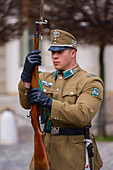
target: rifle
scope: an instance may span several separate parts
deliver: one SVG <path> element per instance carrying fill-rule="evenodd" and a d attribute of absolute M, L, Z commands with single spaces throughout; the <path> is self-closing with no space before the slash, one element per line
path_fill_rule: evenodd
<path fill-rule="evenodd" d="M 38 104 L 33 104 L 31 110 L 31 121 L 34 131 L 34 164 L 35 170 L 50 170 L 50 168 L 48 159 L 45 147 L 43 142 L 43 138 L 42 133 L 40 127 L 39 120 L 39 116 L 40 114 L 38 112 L 38 108 L 40 108 L 36 105 Z M 38 21 L 35 22 L 35 26 L 34 41 L 34 45 L 33 49 L 36 50 L 40 49 L 39 48 L 39 36 L 43 35 L 42 34 L 42 30 L 43 24 L 45 24 L 47 23 L 46 19 L 44 22 L 43 20 L 43 16 L 41 16 L 41 15 L 43 12 L 43 0 L 41 0 L 41 7 L 40 19 L 39 23 Z M 35 66 L 35 68 L 33 72 L 32 77 L 31 84 L 32 88 L 39 88 L 39 79 L 38 70 L 38 66 Z"/>

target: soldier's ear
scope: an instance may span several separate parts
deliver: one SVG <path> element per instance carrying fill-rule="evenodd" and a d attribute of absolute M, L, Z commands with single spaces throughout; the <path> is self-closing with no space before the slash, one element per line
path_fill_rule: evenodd
<path fill-rule="evenodd" d="M 75 58 L 76 52 L 76 50 L 74 48 L 71 52 L 72 56 L 72 58 Z"/>

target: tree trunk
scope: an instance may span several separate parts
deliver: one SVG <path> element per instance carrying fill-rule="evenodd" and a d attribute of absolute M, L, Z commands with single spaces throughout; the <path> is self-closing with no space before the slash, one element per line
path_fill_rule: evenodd
<path fill-rule="evenodd" d="M 100 108 L 98 118 L 98 136 L 101 137 L 105 137 L 106 135 L 106 114 L 105 99 L 105 83 L 104 85 L 104 94 L 103 101 Z M 100 63 L 100 76 L 104 83 L 104 77 L 105 79 L 104 74 L 104 53 L 105 45 L 101 46 L 100 47 L 99 61 Z"/>

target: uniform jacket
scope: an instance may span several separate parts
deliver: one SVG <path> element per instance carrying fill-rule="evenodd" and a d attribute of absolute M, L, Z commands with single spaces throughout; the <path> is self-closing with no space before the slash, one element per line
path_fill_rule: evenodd
<path fill-rule="evenodd" d="M 57 71 L 50 73 L 40 73 L 40 79 L 42 86 L 43 90 L 49 97 L 53 98 L 52 103 L 52 108 L 49 117 L 52 121 L 52 125 L 58 127 L 78 128 L 87 126 L 91 126 L 91 122 L 98 110 L 101 104 L 103 97 L 103 84 L 102 80 L 98 77 L 92 74 L 90 74 L 83 70 L 77 65 L 76 67 L 61 73 Z M 85 144 L 83 135 L 70 136 L 62 135 L 59 136 L 55 135 L 51 135 L 47 133 L 43 133 L 44 141 L 48 156 L 50 162 L 51 170 L 83 170 L 85 166 Z M 19 92 L 20 102 L 23 108 L 27 109 L 31 108 L 28 103 L 27 98 L 29 94 L 29 87 L 28 89 L 24 87 L 24 83 L 20 80 L 19 87 Z M 100 155 L 98 151 L 94 137 L 90 134 L 91 139 L 93 143 L 94 149 L 94 164 L 95 170 L 99 170 L 102 166 L 102 161 Z M 34 170 L 33 163 L 33 159 L 32 159 L 30 167 L 31 170 Z"/>

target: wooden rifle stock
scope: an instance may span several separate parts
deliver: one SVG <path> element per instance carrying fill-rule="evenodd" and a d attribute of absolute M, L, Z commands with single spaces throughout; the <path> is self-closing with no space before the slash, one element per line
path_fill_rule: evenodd
<path fill-rule="evenodd" d="M 43 142 L 43 138 L 39 123 L 38 113 L 38 109 L 37 104 L 33 104 L 31 110 L 31 116 L 32 124 L 34 131 L 34 164 L 35 170 L 50 170 L 49 162 L 48 159 L 45 147 Z M 37 50 L 39 49 L 39 35 L 41 30 L 42 32 L 42 25 L 40 25 L 40 24 L 36 22 L 35 25 L 34 43 L 34 48 L 32 49 Z M 39 81 L 38 77 L 39 79 L 38 70 L 38 66 L 35 66 L 34 73 L 33 71 L 31 83 L 32 88 L 39 88 Z"/>

